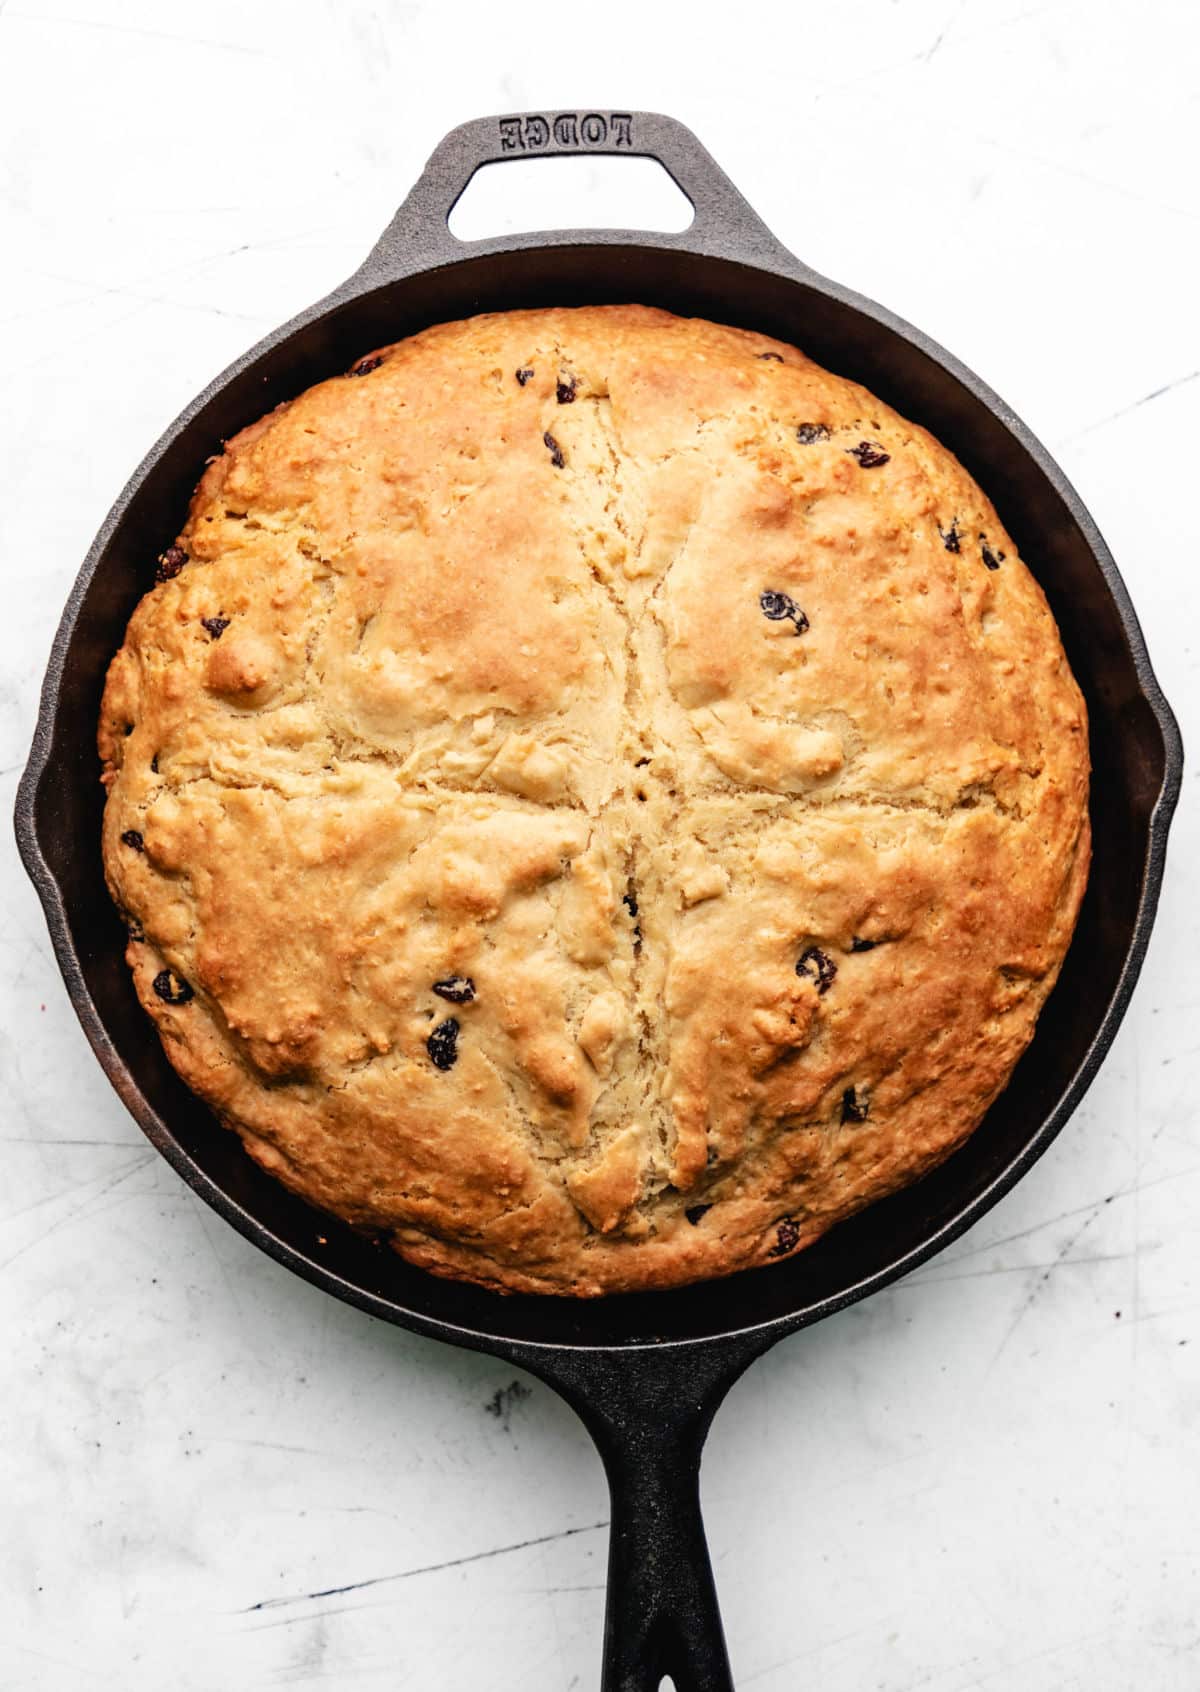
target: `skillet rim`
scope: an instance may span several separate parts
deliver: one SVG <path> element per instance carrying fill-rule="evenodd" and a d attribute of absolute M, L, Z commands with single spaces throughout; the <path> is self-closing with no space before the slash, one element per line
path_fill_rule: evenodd
<path fill-rule="evenodd" d="M 1183 747 L 1178 725 L 1158 683 L 1127 588 L 1094 520 L 1064 473 L 1032 431 L 975 374 L 924 333 L 873 302 L 815 273 L 775 243 L 769 253 L 728 252 L 728 243 L 688 243 L 688 234 L 648 236 L 644 232 L 572 230 L 529 234 L 473 243 L 447 259 L 443 244 L 378 278 L 387 235 L 358 272 L 334 292 L 263 338 L 205 387 L 171 424 L 138 465 L 100 528 L 70 592 L 52 644 L 29 759 L 16 793 L 15 822 L 20 855 L 41 901 L 60 971 L 85 1035 L 114 1088 L 150 1142 L 202 1200 L 275 1261 L 350 1305 L 407 1329 L 472 1349 L 501 1353 L 532 1368 L 572 1354 L 614 1355 L 645 1351 L 680 1353 L 715 1346 L 764 1348 L 775 1340 L 862 1300 L 922 1264 L 960 1236 L 1022 1178 L 1058 1135 L 1095 1076 L 1124 1016 L 1144 959 L 1161 890 L 1168 832 L 1182 784 Z M 759 1322 L 739 1323 L 698 1335 L 597 1341 L 534 1339 L 504 1331 L 505 1296 L 493 1294 L 497 1327 L 459 1323 L 361 1285 L 283 1238 L 200 1167 L 144 1095 L 124 1061 L 85 981 L 64 897 L 42 848 L 37 801 L 54 752 L 64 675 L 89 588 L 136 495 L 159 472 L 165 451 L 216 396 L 255 365 L 348 304 L 360 303 L 386 288 L 487 257 L 565 246 L 679 253 L 758 271 L 814 289 L 841 307 L 866 316 L 936 363 L 997 419 L 1063 505 L 1086 545 L 1113 605 L 1141 696 L 1162 739 L 1162 778 L 1148 816 L 1135 914 L 1117 980 L 1079 1062 L 1050 1109 L 999 1171 L 912 1246 L 862 1278 Z"/>

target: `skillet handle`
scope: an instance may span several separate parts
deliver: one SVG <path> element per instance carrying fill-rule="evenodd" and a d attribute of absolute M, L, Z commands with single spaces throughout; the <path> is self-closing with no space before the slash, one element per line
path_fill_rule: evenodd
<path fill-rule="evenodd" d="M 660 164 L 695 208 L 694 220 L 684 232 L 649 235 L 641 231 L 627 237 L 641 245 L 654 244 L 752 261 L 783 263 L 794 273 L 798 263 L 773 235 L 690 130 L 675 119 L 657 112 L 586 111 L 485 117 L 466 122 L 449 132 L 433 151 L 421 175 L 353 282 L 373 286 L 477 252 L 531 245 L 611 242 L 614 231 L 558 231 L 491 241 L 461 242 L 449 232 L 447 219 L 479 167 L 512 159 L 579 154 L 649 157 Z"/>
<path fill-rule="evenodd" d="M 755 1338 L 704 1345 L 659 1346 L 636 1352 L 577 1352 L 547 1370 L 544 1353 L 531 1365 L 580 1415 L 597 1445 L 610 1484 L 611 1516 L 602 1692 L 657 1692 L 663 1676 L 670 1675 L 677 1692 L 734 1692 L 700 1506 L 699 1473 L 702 1448 L 715 1412 L 732 1384 L 770 1342 Z"/>

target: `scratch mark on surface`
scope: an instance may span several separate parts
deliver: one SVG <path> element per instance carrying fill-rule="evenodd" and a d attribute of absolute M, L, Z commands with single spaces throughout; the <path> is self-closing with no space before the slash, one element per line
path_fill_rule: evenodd
<path fill-rule="evenodd" d="M 975 203 L 981 198 L 991 179 L 992 172 L 986 171 L 972 178 L 970 186 L 969 196 L 971 203 Z"/>
<path fill-rule="evenodd" d="M 210 1442 L 215 1443 L 256 1448 L 278 1453 L 310 1455 L 330 1461 L 334 1454 L 325 1449 L 280 1442 L 281 1441 L 248 1438 L 220 1437 L 213 1440 L 210 1435 Z"/>
<path fill-rule="evenodd" d="M 1116 411 L 1096 421 L 1069 438 L 1063 444 L 1071 444 L 1151 403 L 1161 397 L 1200 378 L 1200 368 L 1179 377 L 1155 389 Z"/>
<path fill-rule="evenodd" d="M 1118 1190 L 1101 1198 L 1041 1220 L 1028 1227 L 955 1253 L 953 1257 L 947 1256 L 943 1261 L 949 1268 L 991 1251 L 996 1251 L 1081 1215 L 1093 1216 L 1120 1197 L 1126 1196 L 1126 1190 Z M 930 1279 L 935 1264 L 922 1267 L 906 1278 L 904 1284 L 921 1282 Z"/>
<path fill-rule="evenodd" d="M 930 63 L 941 47 L 944 41 L 956 22 L 962 11 L 965 0 L 959 0 L 959 4 L 943 25 L 930 47 L 920 56 L 922 62 L 926 64 Z"/>
<path fill-rule="evenodd" d="M 947 22 L 931 46 L 917 53 L 874 67 L 869 71 L 850 78 L 822 79 L 824 85 L 839 93 L 885 77 L 889 77 L 911 65 L 928 63 L 941 48 L 965 7 L 961 3 L 957 11 Z M 991 23 L 981 29 L 963 32 L 954 29 L 951 46 L 954 51 L 974 45 L 1001 31 L 1008 31 L 1032 18 L 1036 18 L 1052 8 L 1046 4 L 1038 4 L 1012 17 Z M 520 105 L 520 101 L 511 101 L 511 105 Z"/>
<path fill-rule="evenodd" d="M 1093 1216 L 1115 1201 L 1131 1197 L 1135 1191 L 1148 1191 L 1166 1182 L 1180 1182 L 1200 1172 L 1200 1165 L 1194 1165 L 1147 1181 L 1131 1183 L 1104 1196 L 1042 1220 L 1028 1227 L 966 1249 L 959 1250 L 938 1260 L 951 1267 L 1037 1234 L 1082 1214 Z M 905 1278 L 903 1284 L 922 1284 L 933 1278 L 929 1271 L 934 1265 L 921 1267 Z"/>
<path fill-rule="evenodd" d="M 166 296 L 145 294 L 132 290 L 114 288 L 106 291 L 109 295 L 136 300 L 178 311 L 197 312 L 239 322 L 260 323 L 266 320 L 266 314 L 238 312 L 204 302 L 191 302 L 173 299 Z"/>
<path fill-rule="evenodd" d="M 966 1270 L 960 1274 L 931 1275 L 918 1281 L 914 1276 L 899 1284 L 901 1288 L 912 1285 L 926 1287 L 945 1283 L 1004 1275 L 1022 1274 L 1043 1270 L 1047 1277 L 1060 1268 L 1114 1262 L 1126 1262 L 1133 1256 L 1133 1250 L 1085 1256 L 1053 1259 L 1048 1262 L 1003 1264 Z"/>
<path fill-rule="evenodd" d="M 1135 204 L 1147 206 L 1194 222 L 1197 214 L 1191 208 L 1175 204 L 1127 187 L 1071 165 L 1061 160 L 1028 150 L 994 135 L 974 132 L 973 139 L 979 143 L 1052 172 L 1077 180 Z"/>
<path fill-rule="evenodd" d="M 244 1314 L 237 1288 L 213 1239 L 205 1211 L 206 1207 L 201 1207 L 197 1213 L 201 1232 L 212 1258 L 225 1285 L 232 1305 L 239 1315 Z"/>
<path fill-rule="evenodd" d="M 133 1162 L 102 1183 L 95 1191 L 86 1191 L 93 1183 L 84 1183 L 85 1197 L 65 1214 L 12 1255 L 0 1262 L 0 1270 L 5 1269 L 28 1251 L 69 1222 L 83 1215 L 96 1200 L 102 1197 L 154 1159 L 157 1154 L 152 1151 L 140 1153 Z M 5 1219 L 7 1225 L 69 1195 L 59 1191 L 37 1201 Z"/>
<path fill-rule="evenodd" d="M 136 1141 L 92 1138 L 75 1138 L 50 1135 L 1 1135 L 0 1144 L 26 1144 L 44 1146 L 58 1146 L 115 1149 L 128 1151 L 136 1147 Z"/>
<path fill-rule="evenodd" d="M 171 278 L 188 280 L 210 267 L 249 252 L 258 253 L 287 247 L 311 238 L 327 235 L 334 226 L 326 222 L 300 230 L 291 227 L 284 233 L 259 241 L 240 241 L 234 245 L 192 256 L 185 260 L 96 287 L 94 277 L 83 277 L 41 267 L 27 269 L 27 275 L 85 289 L 85 298 L 66 303 L 73 305 L 86 304 L 109 295 L 144 298 L 133 290 Z"/>
<path fill-rule="evenodd" d="M 360 1581 L 302 1594 L 283 1596 L 261 1600 L 237 1613 L 252 1614 L 343 1595 L 479 1562 L 607 1528 L 609 1523 L 607 1518 L 599 1522 L 570 1528 L 491 1549 Z"/>
<path fill-rule="evenodd" d="M 849 1640 L 860 1637 L 860 1631 L 856 1629 L 831 1639 L 824 1639 L 812 1646 L 766 1665 L 740 1680 L 739 1684 L 744 1687 L 764 1678 L 780 1669 L 787 1668 L 808 1658 L 815 1656 Z"/>
<path fill-rule="evenodd" d="M 1080 1645 L 1111 1638 L 1112 1630 L 1108 1625 L 1079 1634 L 1072 1634 L 1015 1659 L 1000 1668 L 990 1671 L 978 1679 L 977 1683 L 981 1688 L 1014 1671 Z"/>
<path fill-rule="evenodd" d="M 156 297 L 138 291 L 138 284 L 171 276 L 186 280 L 195 278 L 210 266 L 246 252 L 257 252 L 290 245 L 323 232 L 318 228 L 298 233 L 294 232 L 265 242 L 241 243 L 233 247 L 119 283 L 93 288 L 82 279 L 43 269 L 28 269 L 25 274 L 89 289 L 81 298 L 58 303 L 54 310 L 73 310 L 101 299 L 130 300 L 135 302 L 133 309 L 107 321 L 102 328 L 106 334 L 158 302 Z M 7 374 L 11 377 L 35 370 L 90 340 L 96 332 L 94 326 L 67 340 L 57 339 L 50 351 L 22 365 L 10 367 Z M 169 306 L 185 310 L 194 309 L 177 301 L 164 301 Z M 11 322 L 26 314 L 19 313 L 0 321 Z M 201 306 L 201 310 L 221 309 Z M 251 316 L 247 321 L 262 321 Z"/>
<path fill-rule="evenodd" d="M 1104 1207 L 1103 1203 L 1092 1208 L 1079 1225 L 1066 1239 L 1047 1268 L 1042 1269 L 1025 1299 L 1015 1315 L 988 1365 L 985 1375 L 990 1373 L 1019 1327 L 1044 1291 L 1053 1273 L 1067 1258 L 1073 1247 L 1091 1225 Z"/>

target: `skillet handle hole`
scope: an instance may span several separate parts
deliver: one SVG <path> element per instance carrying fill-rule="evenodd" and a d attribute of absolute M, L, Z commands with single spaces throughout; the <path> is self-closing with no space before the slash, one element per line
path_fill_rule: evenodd
<path fill-rule="evenodd" d="M 611 157 L 600 155 L 560 155 L 485 163 L 476 171 L 448 217 L 449 230 L 459 241 L 470 242 L 514 233 L 563 228 L 617 228 L 676 233 L 688 229 L 694 218 L 693 206 L 660 164 L 647 157 Z"/>

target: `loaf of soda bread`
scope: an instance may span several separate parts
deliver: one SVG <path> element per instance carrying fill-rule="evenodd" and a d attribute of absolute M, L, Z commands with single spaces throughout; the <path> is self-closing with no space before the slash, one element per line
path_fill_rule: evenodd
<path fill-rule="evenodd" d="M 130 927 L 128 962 L 172 1064 L 261 1164 L 311 1203 L 385 1237 L 413 1264 L 496 1288 L 578 1296 L 677 1285 L 782 1259 L 947 1157 L 976 1127 L 1026 1047 L 1070 941 L 1089 866 L 1086 712 L 1044 597 L 985 495 L 947 449 L 868 393 L 766 336 L 637 306 L 518 311 L 439 326 L 371 354 L 245 429 L 208 465 L 181 533 L 156 562 L 108 676 L 100 729 L 108 884 Z"/>

